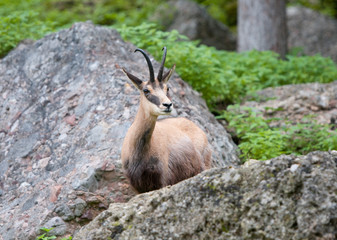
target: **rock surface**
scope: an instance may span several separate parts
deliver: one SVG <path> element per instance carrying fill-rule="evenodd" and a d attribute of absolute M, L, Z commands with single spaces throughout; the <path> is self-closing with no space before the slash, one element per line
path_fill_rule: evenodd
<path fill-rule="evenodd" d="M 263 162 L 256 161 L 248 162 L 242 167 L 234 168 L 211 169 L 171 187 L 136 196 L 127 203 L 121 203 L 111 204 L 108 210 L 103 212 L 93 221 L 79 231 L 75 236 L 74 240 L 114 239 L 247 239 L 337 239 L 337 151 L 332 152 L 317 152 L 311 153 L 306 156 L 282 156 Z"/>
<path fill-rule="evenodd" d="M 210 16 L 205 8 L 190 0 L 173 0 L 166 3 L 158 8 L 153 17 L 153 19 L 160 22 L 164 26 L 166 30 L 171 30 L 176 29 L 179 33 L 187 36 L 192 40 L 200 40 L 202 44 L 209 46 L 213 46 L 218 49 L 236 51 L 236 38 L 229 28 L 219 21 L 215 20 Z"/>
<path fill-rule="evenodd" d="M 310 121 L 315 120 L 321 124 L 335 124 L 337 128 L 337 81 L 326 84 L 312 83 L 293 85 L 289 85 L 272 88 L 268 88 L 260 91 L 257 93 L 262 100 L 258 102 L 254 101 L 248 101 L 243 104 L 243 106 L 247 106 L 255 108 L 258 111 L 262 113 L 265 118 L 280 118 L 280 121 L 272 121 L 281 125 L 285 118 L 286 119 L 294 123 L 304 122 L 305 118 L 304 117 L 309 115 L 311 116 Z"/>
<path fill-rule="evenodd" d="M 331 57 L 337 63 L 337 20 L 330 18 L 310 9 L 303 7 L 296 6 L 298 7 L 291 7 L 287 8 L 288 28 L 288 48 L 297 47 L 303 48 L 304 54 L 309 55 L 322 54 L 320 55 L 327 57 Z"/>
<path fill-rule="evenodd" d="M 148 77 L 148 69 L 142 55 L 132 53 L 136 47 L 122 41 L 118 33 L 112 29 L 95 26 L 90 23 L 77 23 L 70 28 L 48 36 L 31 44 L 22 45 L 0 61 L 0 239 L 34 239 L 41 226 L 58 226 L 57 234 L 72 233 L 75 229 L 91 220 L 101 211 L 107 208 L 112 202 L 124 202 L 134 195 L 123 176 L 121 169 L 120 154 L 121 145 L 125 134 L 132 122 L 138 107 L 138 92 L 128 81 L 119 68 L 123 67 L 145 79 Z M 189 118 L 206 131 L 213 150 L 213 166 L 223 166 L 239 164 L 239 160 L 236 153 L 236 147 L 224 129 L 214 118 L 199 95 L 194 91 L 175 74 L 169 83 L 177 115 Z M 155 69 L 159 67 L 159 63 L 154 63 Z"/>

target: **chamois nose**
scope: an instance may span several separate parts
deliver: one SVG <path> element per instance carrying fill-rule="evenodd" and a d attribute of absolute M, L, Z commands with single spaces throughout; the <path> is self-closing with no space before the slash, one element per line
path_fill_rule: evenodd
<path fill-rule="evenodd" d="M 163 103 L 163 107 L 164 105 L 167 109 L 171 109 L 170 108 L 172 105 L 172 103 Z"/>

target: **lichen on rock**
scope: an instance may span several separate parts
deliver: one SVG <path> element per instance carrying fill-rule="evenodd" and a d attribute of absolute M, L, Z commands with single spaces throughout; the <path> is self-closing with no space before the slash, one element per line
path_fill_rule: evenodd
<path fill-rule="evenodd" d="M 88 239 L 229 239 L 334 239 L 337 234 L 337 220 L 336 216 L 337 206 L 337 151 L 330 152 L 314 152 L 304 156 L 282 156 L 262 162 L 247 163 L 241 167 L 228 167 L 208 170 L 192 178 L 170 187 L 137 196 L 127 203 L 119 203 L 111 204 L 108 210 L 103 212 L 74 236 L 74 240 Z"/>

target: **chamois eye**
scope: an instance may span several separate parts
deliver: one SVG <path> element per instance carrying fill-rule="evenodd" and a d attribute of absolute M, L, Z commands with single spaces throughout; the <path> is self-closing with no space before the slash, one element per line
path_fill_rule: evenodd
<path fill-rule="evenodd" d="M 167 87 L 167 92 L 169 92 L 169 89 L 171 88 Z"/>
<path fill-rule="evenodd" d="M 149 94 L 151 92 L 147 89 L 144 89 L 143 91 L 145 95 Z"/>

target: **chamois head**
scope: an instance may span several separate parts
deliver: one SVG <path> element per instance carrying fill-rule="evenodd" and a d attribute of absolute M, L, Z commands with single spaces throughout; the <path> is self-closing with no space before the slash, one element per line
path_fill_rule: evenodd
<path fill-rule="evenodd" d="M 163 71 L 165 62 L 167 49 L 163 47 L 164 52 L 160 68 L 156 79 L 154 76 L 154 72 L 153 67 L 148 55 L 141 49 L 136 49 L 135 52 L 139 51 L 142 53 L 146 60 L 149 68 L 150 78 L 148 81 L 142 81 L 137 77 L 129 73 L 123 68 L 123 71 L 136 87 L 140 90 L 141 96 L 141 104 L 147 108 L 152 115 L 166 115 L 170 114 L 173 108 L 169 93 L 169 87 L 167 86 L 167 82 L 173 73 L 175 68 L 175 65 L 167 72 L 163 75 Z"/>

